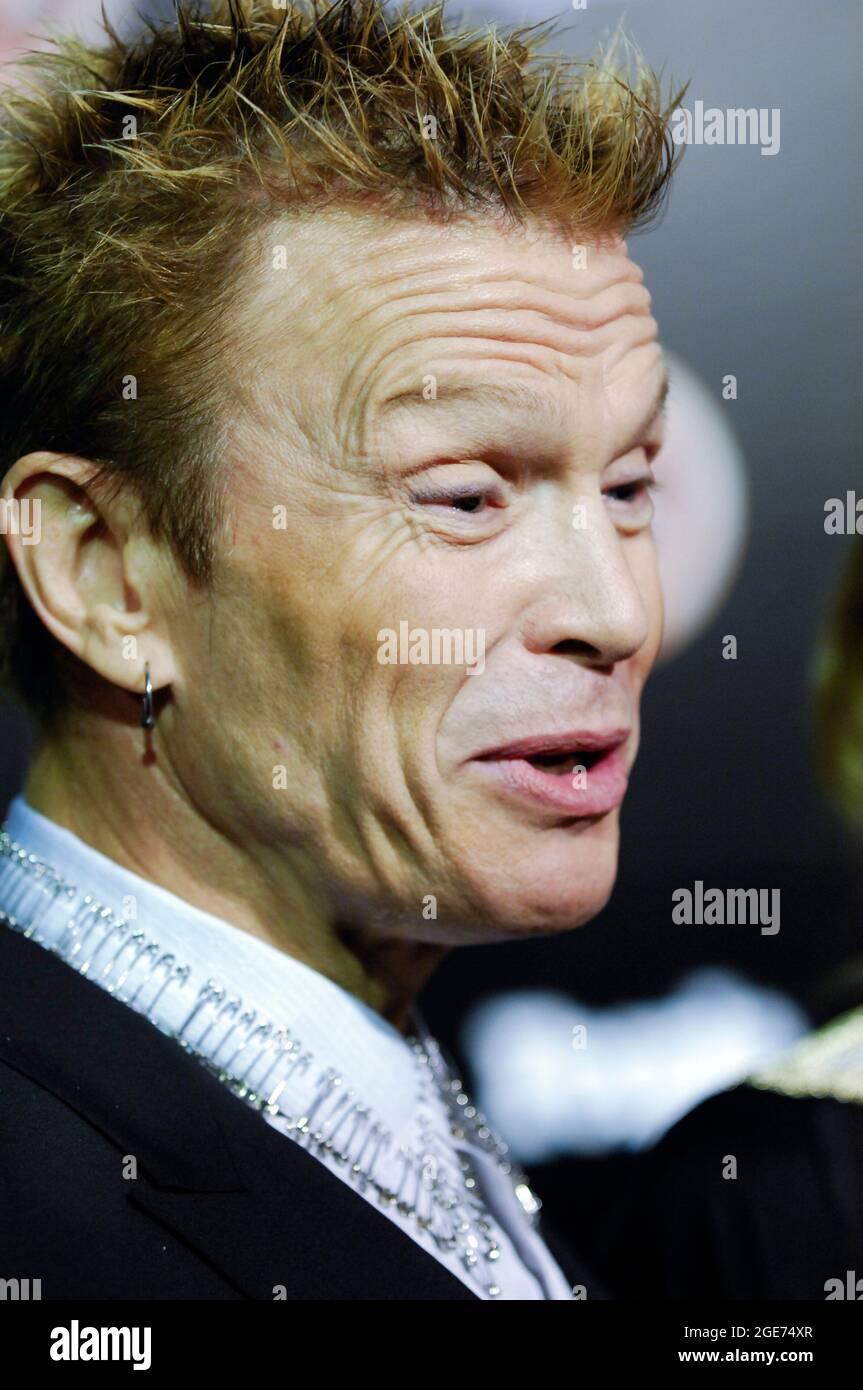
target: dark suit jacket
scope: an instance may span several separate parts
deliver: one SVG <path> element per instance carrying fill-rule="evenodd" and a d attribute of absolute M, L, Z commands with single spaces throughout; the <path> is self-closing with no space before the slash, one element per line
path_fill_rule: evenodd
<path fill-rule="evenodd" d="M 38 945 L 0 924 L 0 1278 L 41 1279 L 43 1300 L 271 1300 L 280 1285 L 292 1300 L 475 1300 L 475 1294 L 389 1219 L 300 1146 L 280 1134 L 153 1025 Z M 585 1284 L 590 1298 L 605 1296 L 590 1271 L 545 1225 L 539 1229 L 572 1284 Z M 137 1179 L 123 1177 L 123 1158 L 137 1159 Z"/>
<path fill-rule="evenodd" d="M 603 1277 L 613 1274 L 616 1297 L 627 1299 L 825 1300 L 828 1281 L 861 1286 L 839 1297 L 863 1298 L 863 1105 L 830 1097 L 790 1096 L 741 1084 L 706 1100 L 675 1125 L 656 1148 L 644 1157 L 640 1183 L 633 1183 L 630 1209 L 619 1213 L 620 1235 L 608 1234 L 595 1254 Z M 736 1178 L 723 1176 L 730 1156 L 737 1160 Z"/>

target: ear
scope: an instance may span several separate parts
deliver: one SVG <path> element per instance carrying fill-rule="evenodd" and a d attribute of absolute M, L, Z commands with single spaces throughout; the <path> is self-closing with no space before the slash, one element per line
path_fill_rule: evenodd
<path fill-rule="evenodd" d="M 90 486 L 97 467 L 90 461 L 74 456 L 38 451 L 19 458 L 7 474 L 0 489 L 0 531 L 4 531 L 10 557 L 33 609 L 55 638 L 104 679 L 137 695 L 143 688 L 145 663 L 149 664 L 154 691 L 171 683 L 175 676 L 174 656 L 162 621 L 172 570 L 163 549 L 146 534 L 136 519 L 137 510 L 127 492 L 100 504 Z"/>

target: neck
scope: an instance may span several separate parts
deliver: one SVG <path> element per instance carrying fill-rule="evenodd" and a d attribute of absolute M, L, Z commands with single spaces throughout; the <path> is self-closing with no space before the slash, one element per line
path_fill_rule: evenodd
<path fill-rule="evenodd" d="M 323 912 L 310 868 L 295 846 L 283 840 L 266 843 L 247 834 L 236 838 L 202 811 L 177 780 L 166 775 L 160 759 L 152 753 L 141 757 L 140 732 L 116 725 L 88 736 L 85 728 L 68 729 L 42 742 L 32 763 L 24 789 L 28 804 L 115 862 L 207 912 L 291 955 L 351 992 L 405 1034 L 411 1031 L 410 1010 L 418 994 L 447 947 L 388 935 L 369 921 L 342 921 Z"/>

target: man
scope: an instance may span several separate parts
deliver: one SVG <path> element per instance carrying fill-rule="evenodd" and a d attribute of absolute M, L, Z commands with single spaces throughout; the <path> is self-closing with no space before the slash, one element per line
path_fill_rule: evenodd
<path fill-rule="evenodd" d="M 374 0 L 344 0 L 328 11 L 227 5 L 80 58 L 87 70 L 42 60 L 42 91 L 8 96 L 2 189 L 2 292 L 6 540 L 2 633 L 7 681 L 40 720 L 38 752 L 0 844 L 0 939 L 3 1178 L 14 1195 L 2 1242 L 5 1270 L 42 1278 L 43 1298 L 565 1298 L 604 1295 L 578 1256 L 552 1249 L 536 1197 L 447 1068 L 413 1001 L 436 964 L 454 946 L 564 932 L 591 919 L 607 901 L 616 871 L 620 806 L 637 747 L 639 696 L 660 642 L 661 605 L 651 533 L 651 463 L 661 444 L 666 377 L 648 295 L 621 236 L 657 208 L 674 162 L 656 81 L 637 56 L 630 83 L 608 62 L 563 81 L 520 38 L 446 30 L 440 9 L 390 19 Z"/>

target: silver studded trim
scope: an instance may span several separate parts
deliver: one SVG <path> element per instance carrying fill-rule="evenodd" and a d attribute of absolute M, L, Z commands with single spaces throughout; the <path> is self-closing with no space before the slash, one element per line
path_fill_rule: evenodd
<path fill-rule="evenodd" d="M 455 1256 L 490 1299 L 502 1296 L 493 1271 L 501 1253 L 497 1231 L 484 1203 L 476 1172 L 459 1145 L 466 1140 L 492 1155 L 511 1183 L 528 1220 L 535 1225 L 541 1205 L 521 1171 L 507 1157 L 507 1147 L 472 1104 L 449 1060 L 415 1012 L 415 1033 L 406 1039 L 414 1054 L 421 1100 L 416 1144 L 393 1146 L 393 1136 L 336 1069 L 315 1067 L 315 1057 L 284 1024 L 265 1019 L 217 980 L 209 978 L 199 989 L 189 1013 L 176 1032 L 163 1028 L 153 1014 L 167 990 L 185 992 L 190 986 L 192 966 L 160 948 L 157 938 L 77 886 L 12 839 L 0 829 L 0 858 L 23 870 L 17 887 L 8 894 L 0 922 L 30 938 L 147 1018 L 249 1106 L 263 1114 L 276 1128 L 343 1173 L 366 1197 L 371 1193 L 384 1209 L 394 1209 L 415 1228 L 419 1239 Z M 39 925 L 58 900 L 68 915 L 64 930 L 52 943 L 40 935 Z M 284 1108 L 283 1094 L 289 1084 L 308 1077 L 308 1097 L 301 1114 Z M 444 1146 L 431 1116 L 443 1106 L 455 1146 Z"/>

